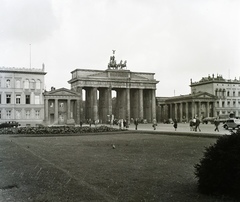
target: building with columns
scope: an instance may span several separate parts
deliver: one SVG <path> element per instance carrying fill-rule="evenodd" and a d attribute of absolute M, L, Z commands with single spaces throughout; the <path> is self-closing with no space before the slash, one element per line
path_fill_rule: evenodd
<path fill-rule="evenodd" d="M 79 124 L 80 120 L 80 112 L 79 114 L 80 106 L 80 94 L 74 91 L 64 88 L 56 89 L 52 86 L 51 91 L 45 91 L 44 94 L 44 106 L 45 116 L 44 121 L 46 125 L 56 125 L 75 124 Z"/>
<path fill-rule="evenodd" d="M 156 97 L 157 111 L 157 119 L 160 123 L 170 118 L 176 119 L 180 122 L 185 121 L 189 121 L 192 117 L 196 116 L 201 119 L 205 117 L 217 117 L 221 115 L 225 115 L 234 114 L 234 116 L 240 116 L 240 80 L 234 79 L 235 80 L 225 79 L 221 75 L 213 76 L 215 75 L 210 76 L 206 77 L 203 77 L 200 81 L 196 82 L 192 82 L 192 79 L 190 84 L 191 90 L 191 94 L 187 95 L 183 95 L 171 97 Z"/>
<path fill-rule="evenodd" d="M 207 92 L 213 95 L 218 99 L 215 100 L 214 107 L 214 116 L 216 117 L 223 114 L 226 115 L 231 113 L 235 116 L 240 116 L 240 79 L 236 79 L 236 78 L 232 80 L 230 79 L 225 79 L 220 75 L 214 76 L 214 73 L 212 76 L 204 77 L 199 81 L 197 82 L 192 82 L 192 79 L 190 85 L 192 94 L 193 93 L 200 91 L 202 91 Z"/>
<path fill-rule="evenodd" d="M 170 118 L 175 119 L 179 122 L 187 122 L 194 117 L 198 117 L 201 119 L 205 117 L 213 117 L 214 113 L 214 105 L 216 98 L 215 96 L 209 93 L 205 92 L 196 92 L 198 93 L 194 93 L 187 95 L 183 95 L 165 98 L 158 97 L 156 98 L 157 108 L 157 118 L 158 122 L 164 122 L 164 120 L 166 120 Z"/>
<path fill-rule="evenodd" d="M 124 119 L 128 120 L 137 118 L 140 120 L 147 119 L 148 122 L 152 122 L 152 120 L 156 118 L 156 96 L 155 94 L 157 81 L 154 78 L 154 73 L 132 72 L 129 70 L 121 68 L 109 68 L 105 70 L 74 69 L 71 73 L 73 77 L 69 81 L 72 90 L 76 91 L 80 96 L 80 107 L 79 111 L 80 115 L 80 119 L 85 120 L 89 119 L 94 120 L 98 120 L 103 123 L 107 123 L 110 115 L 117 119 Z M 116 108 L 113 115 L 112 97 L 112 93 L 114 90 L 116 94 Z M 85 108 L 85 113 L 83 113 L 83 108 Z M 82 98 L 84 94 L 86 98 Z M 85 103 L 85 106 L 82 104 Z"/>
<path fill-rule="evenodd" d="M 19 122 L 23 126 L 35 126 L 43 123 L 44 115 L 44 104 L 43 100 L 44 82 L 44 77 L 46 73 L 44 70 L 44 63 L 41 69 L 27 68 L 13 68 L 15 67 L 8 68 L 4 67 L 0 67 L 0 119 L 0 123 L 8 121 L 15 121 Z"/>

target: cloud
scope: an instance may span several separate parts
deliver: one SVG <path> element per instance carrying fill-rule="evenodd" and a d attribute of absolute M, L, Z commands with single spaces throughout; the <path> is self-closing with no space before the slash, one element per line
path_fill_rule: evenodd
<path fill-rule="evenodd" d="M 44 41 L 47 37 L 51 36 L 54 31 L 59 27 L 58 21 L 54 15 L 53 9 L 50 1 L 46 0 L 37 1 L 39 0 L 23 0 L 19 1 L 15 0 L 15 1 L 2 0 L 0 10 L 0 30 L 2 37 L 23 42 L 27 42 L 27 43 L 40 41 Z"/>

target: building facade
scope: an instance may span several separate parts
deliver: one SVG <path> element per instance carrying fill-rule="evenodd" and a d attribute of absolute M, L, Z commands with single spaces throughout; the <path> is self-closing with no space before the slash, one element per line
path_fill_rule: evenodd
<path fill-rule="evenodd" d="M 207 117 L 218 117 L 221 115 L 228 115 L 233 114 L 233 116 L 240 116 L 240 80 L 234 79 L 235 80 L 225 79 L 221 75 L 213 76 L 215 75 L 210 76 L 206 77 L 203 77 L 200 81 L 196 82 L 192 82 L 192 79 L 190 84 L 191 90 L 191 94 L 171 97 L 156 97 L 157 111 L 157 119 L 160 123 L 170 118 L 175 119 L 180 122 L 184 121 L 188 121 L 194 117 L 198 117 L 201 119 Z"/>
<path fill-rule="evenodd" d="M 80 94 L 75 91 L 70 90 L 65 88 L 56 89 L 52 87 L 50 91 L 45 91 L 44 94 L 44 104 L 45 108 L 44 109 L 45 114 L 44 123 L 47 125 L 56 125 L 75 124 L 79 124 L 80 122 Z"/>
<path fill-rule="evenodd" d="M 12 68 L 0 67 L 0 118 L 0 122 L 13 121 L 17 121 L 23 126 L 35 126 L 42 123 L 44 118 L 44 104 L 43 100 L 44 82 L 44 77 L 46 73 L 44 70 L 44 63 L 41 69 L 19 68 Z"/>
<path fill-rule="evenodd" d="M 214 75 L 210 76 L 210 75 L 207 77 L 203 77 L 200 81 L 196 82 L 191 82 L 190 86 L 192 91 L 190 92 L 195 93 L 200 91 L 209 93 L 217 97 L 216 101 L 215 99 L 214 108 L 214 116 L 216 117 L 220 115 L 234 114 L 234 116 L 240 116 L 240 80 L 234 79 L 235 80 L 228 79 L 224 79 L 221 75 L 217 75 L 216 78 Z"/>
<path fill-rule="evenodd" d="M 79 93 L 80 95 L 80 118 L 83 120 L 91 119 L 92 120 L 98 120 L 102 123 L 107 123 L 109 116 L 119 119 L 125 119 L 129 121 L 136 118 L 140 120 L 146 119 L 149 122 L 156 118 L 156 97 L 155 93 L 157 81 L 154 78 L 154 73 L 132 72 L 128 69 L 114 69 L 100 70 L 78 69 L 72 71 L 72 78 L 69 82 L 71 85 L 71 89 Z M 113 111 L 112 98 L 112 91 L 115 91 L 116 95 L 116 107 Z M 83 102 L 83 95 L 85 95 L 85 102 Z M 83 108 L 85 108 L 85 114 L 83 114 Z"/>

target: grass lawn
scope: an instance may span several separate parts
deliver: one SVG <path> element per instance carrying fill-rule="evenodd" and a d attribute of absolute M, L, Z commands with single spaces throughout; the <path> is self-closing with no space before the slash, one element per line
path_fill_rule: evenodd
<path fill-rule="evenodd" d="M 134 201 L 138 202 L 143 201 L 200 201 L 204 202 L 213 201 L 228 201 L 225 200 L 199 194 L 197 190 L 197 181 L 194 174 L 194 166 L 203 155 L 204 147 L 208 146 L 216 142 L 216 138 L 206 138 L 168 135 L 148 134 L 147 133 L 132 133 L 77 136 L 35 137 L 9 136 L 10 143 L 16 149 L 15 154 L 17 159 L 24 165 L 28 165 L 27 167 L 21 166 L 22 171 L 17 171 L 25 174 L 26 179 L 31 178 L 44 184 L 48 181 L 49 190 L 55 191 L 55 195 L 44 189 L 37 196 L 31 193 L 31 200 L 36 201 Z M 28 195 L 27 188 L 31 186 L 32 181 L 25 182 L 20 180 L 18 188 L 25 187 L 26 195 Z M 60 192 L 65 192 L 69 195 L 67 200 Z M 51 185 L 51 182 L 58 186 Z M 111 146 L 115 144 L 115 149 Z"/>

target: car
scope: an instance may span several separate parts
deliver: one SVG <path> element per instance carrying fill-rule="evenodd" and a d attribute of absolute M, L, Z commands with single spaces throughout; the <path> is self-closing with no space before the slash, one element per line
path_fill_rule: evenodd
<path fill-rule="evenodd" d="M 240 128 L 240 119 L 232 118 L 231 118 L 227 120 L 223 126 L 225 129 L 229 129 L 230 128 L 231 129 Z"/>
<path fill-rule="evenodd" d="M 17 122 L 15 121 L 14 121 L 8 121 L 10 122 L 5 122 L 0 124 L 0 128 L 4 128 L 17 127 L 21 125 Z"/>

